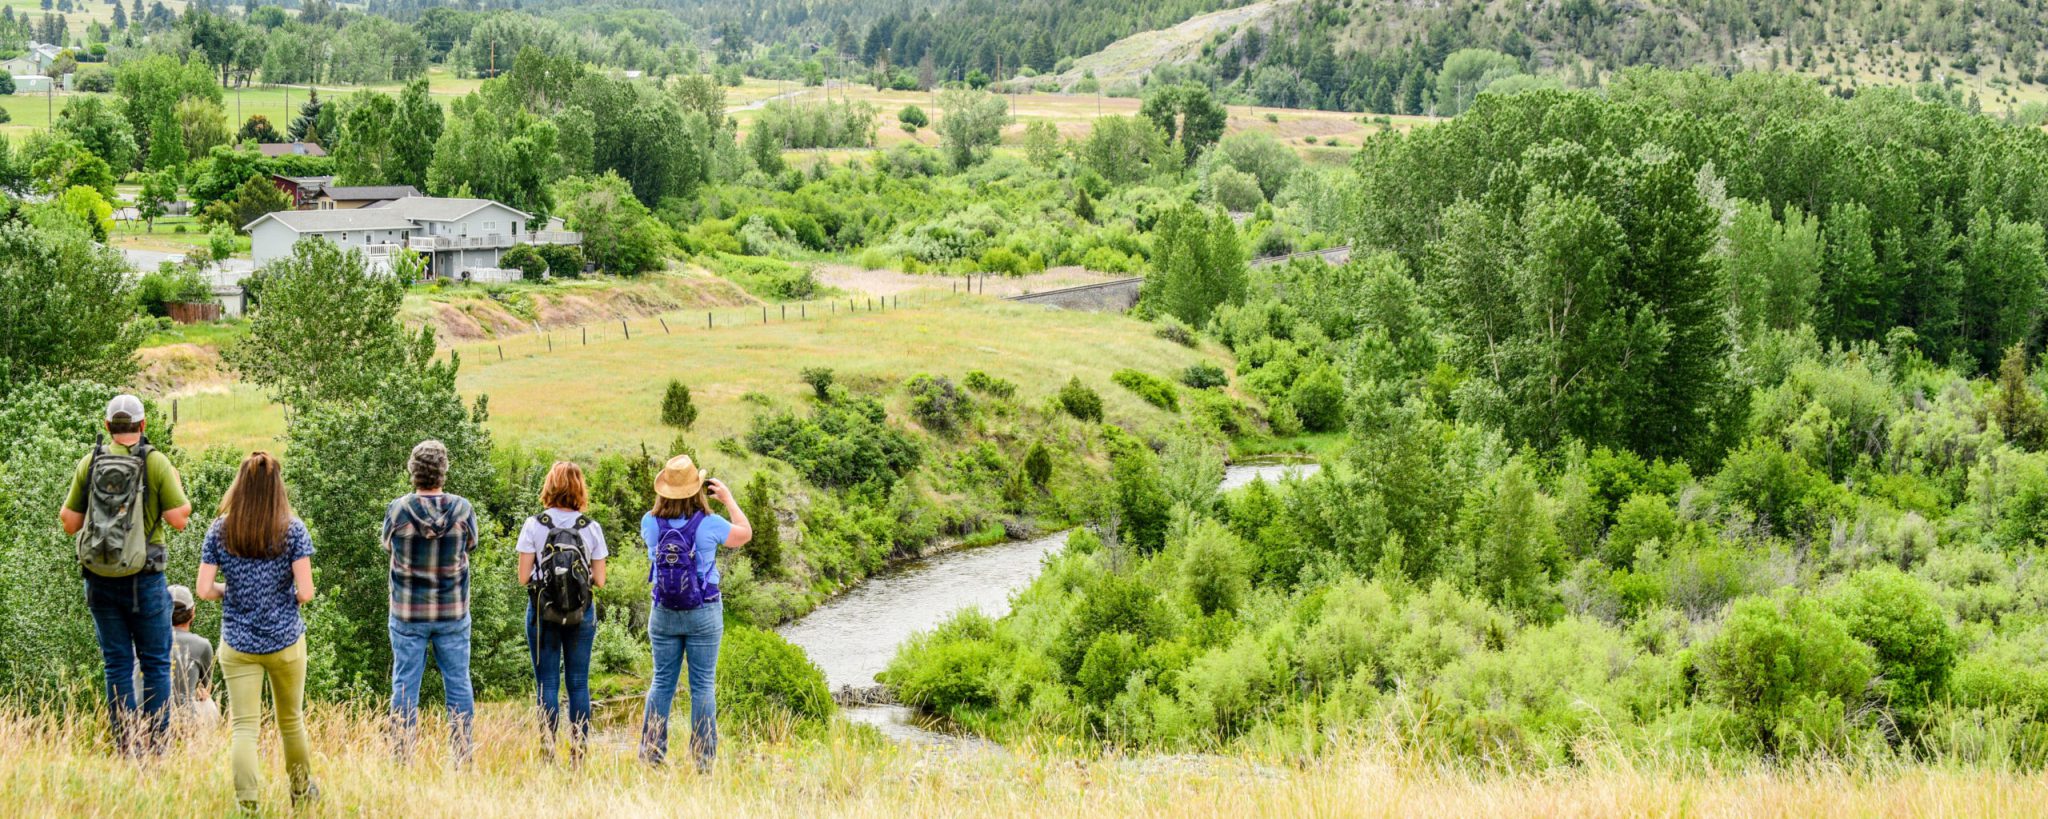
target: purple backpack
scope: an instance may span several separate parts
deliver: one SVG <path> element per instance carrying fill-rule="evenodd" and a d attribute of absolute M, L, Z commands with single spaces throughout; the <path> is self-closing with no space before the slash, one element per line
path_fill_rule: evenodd
<path fill-rule="evenodd" d="M 694 537 L 705 514 L 697 512 L 679 527 L 673 525 L 671 519 L 655 518 L 659 534 L 649 579 L 652 587 L 653 602 L 663 608 L 682 611 L 693 610 L 720 599 L 720 588 L 715 584 L 706 582 L 699 569 Z"/>

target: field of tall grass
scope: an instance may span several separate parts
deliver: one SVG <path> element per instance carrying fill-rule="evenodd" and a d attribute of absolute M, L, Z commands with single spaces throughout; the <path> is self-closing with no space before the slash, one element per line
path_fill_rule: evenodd
<path fill-rule="evenodd" d="M 293 816 L 600 816 L 1247 816 L 2040 816 L 2048 802 L 2048 781 L 2033 773 L 1940 766 L 1801 764 L 1795 767 L 1722 769 L 1671 761 L 1637 761 L 1590 748 L 1583 765 L 1544 774 L 1495 773 L 1424 763 L 1397 747 L 1362 741 L 1313 760 L 1290 762 L 1239 756 L 1116 757 L 1056 747 L 991 750 L 892 744 L 843 721 L 818 737 L 747 742 L 729 740 L 715 772 L 700 776 L 686 766 L 651 769 L 637 762 L 623 728 L 601 731 L 580 768 L 542 756 L 522 707 L 502 704 L 484 708 L 478 724 L 479 751 L 468 767 L 450 766 L 433 725 L 423 726 L 423 744 L 410 764 L 391 759 L 376 715 L 337 707 L 316 707 L 308 719 L 321 800 Z M 15 816 L 212 816 L 234 812 L 226 728 L 185 736 L 162 758 L 137 763 L 114 756 L 95 715 L 27 716 L 14 708 L 0 715 L 0 802 Z M 274 735 L 264 737 L 265 811 L 284 815 L 290 802 Z"/>
<path fill-rule="evenodd" d="M 759 306 L 710 310 L 718 329 L 706 329 L 706 310 L 678 312 L 629 320 L 630 340 L 617 319 L 576 328 L 452 345 L 463 361 L 459 384 L 464 394 L 490 396 L 490 430 L 500 439 L 575 457 L 668 446 L 677 432 L 660 424 L 659 406 L 669 378 L 690 386 L 702 414 L 685 437 L 709 452 L 723 439 L 743 437 L 753 417 L 772 407 L 800 407 L 808 390 L 799 376 L 803 367 L 834 367 L 840 383 L 855 386 L 893 384 L 921 372 L 959 377 L 976 369 L 1017 382 L 1026 401 L 1041 402 L 1074 375 L 1100 390 L 1112 418 L 1157 418 L 1164 414 L 1111 382 L 1111 373 L 1127 367 L 1168 377 L 1207 356 L 1154 337 L 1149 326 L 1118 315 L 1082 313 L 940 293 L 905 295 L 900 309 L 871 310 L 865 296 L 854 313 L 845 298 L 834 308 L 818 303 L 789 308 L 786 322 L 780 306 L 769 307 L 766 325 Z M 248 385 L 183 398 L 176 441 L 186 449 L 276 447 L 283 414 Z"/>

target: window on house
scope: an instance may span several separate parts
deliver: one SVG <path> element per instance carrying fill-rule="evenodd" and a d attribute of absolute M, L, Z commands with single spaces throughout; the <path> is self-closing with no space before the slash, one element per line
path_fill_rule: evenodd
<path fill-rule="evenodd" d="M 497 229 L 497 221 L 485 221 L 483 224 L 483 228 L 486 233 L 495 233 Z"/>

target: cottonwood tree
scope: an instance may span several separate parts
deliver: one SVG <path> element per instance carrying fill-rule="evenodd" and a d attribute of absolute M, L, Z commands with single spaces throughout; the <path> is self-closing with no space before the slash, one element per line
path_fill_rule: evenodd
<path fill-rule="evenodd" d="M 1235 224 L 1222 211 L 1211 215 L 1190 202 L 1163 215 L 1153 235 L 1152 273 L 1143 284 L 1142 301 L 1195 327 L 1205 326 L 1217 306 L 1243 301 L 1247 284 L 1247 264 Z"/>
<path fill-rule="evenodd" d="M 1183 165 L 1190 166 L 1222 137 L 1227 121 L 1227 113 L 1206 86 L 1193 82 L 1163 87 L 1149 95 L 1140 108 L 1141 115 L 1154 123 L 1180 151 Z"/>
<path fill-rule="evenodd" d="M 985 159 L 989 150 L 1000 142 L 1001 132 L 1011 121 L 1006 101 L 991 93 L 955 89 L 942 93 L 940 99 L 943 115 L 934 128 L 941 138 L 942 149 L 955 169 L 964 170 Z"/>
<path fill-rule="evenodd" d="M 405 332 L 396 315 L 409 276 L 371 271 L 359 249 L 343 249 L 324 239 L 308 238 L 296 243 L 290 256 L 265 264 L 256 275 L 262 279 L 262 305 L 249 320 L 249 334 L 226 351 L 225 358 L 243 378 L 266 389 L 278 402 L 295 411 L 318 402 L 368 399 L 375 393 L 385 375 L 406 363 L 416 340 Z"/>
<path fill-rule="evenodd" d="M 123 384 L 135 371 L 134 353 L 144 332 L 131 298 L 133 286 L 129 267 L 117 251 L 95 242 L 82 231 L 45 229 L 16 221 L 0 225 L 0 325 L 9 329 L 0 335 L 0 397 L 27 383 L 70 379 Z"/>

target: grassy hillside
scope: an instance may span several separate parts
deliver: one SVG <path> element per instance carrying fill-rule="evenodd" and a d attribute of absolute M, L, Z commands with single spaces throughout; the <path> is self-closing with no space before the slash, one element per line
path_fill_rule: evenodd
<path fill-rule="evenodd" d="M 772 324 L 762 325 L 759 307 L 710 310 L 718 329 L 705 330 L 706 311 L 671 312 L 657 317 L 590 322 L 588 345 L 576 329 L 453 344 L 463 363 L 460 385 L 465 395 L 490 395 L 490 428 L 497 438 L 564 454 L 587 455 L 665 447 L 676 433 L 658 423 L 661 394 L 671 377 L 691 386 L 702 415 L 687 437 L 706 448 L 724 438 L 742 436 L 753 417 L 769 406 L 795 407 L 806 389 L 799 376 L 803 367 L 832 367 L 843 384 L 891 384 L 923 371 L 957 377 L 973 368 L 1020 383 L 1020 400 L 1036 405 L 1073 375 L 1101 390 L 1111 418 L 1151 419 L 1160 412 L 1109 381 L 1113 371 L 1127 367 L 1168 374 L 1194 363 L 1199 354 L 1152 336 L 1149 326 L 1122 316 L 1065 312 L 976 298 L 914 293 L 902 298 L 901 310 L 849 313 L 847 303 L 808 305 L 806 322 L 792 304 L 785 324 L 779 307 L 769 308 Z M 282 429 L 282 413 L 245 384 L 181 399 L 177 441 L 187 449 L 273 447 Z"/>
<path fill-rule="evenodd" d="M 1936 0 L 1878 5 L 1765 3 L 1734 5 L 1695 0 L 1505 4 L 1466 0 L 1442 3 L 1382 3 L 1351 0 L 1272 0 L 1129 36 L 1094 55 L 1079 58 L 1058 80 L 1069 87 L 1088 69 L 1105 81 L 1125 81 L 1165 65 L 1172 76 L 1193 76 L 1261 104 L 1389 113 L 1451 113 L 1490 79 L 1445 70 L 1458 50 L 1482 49 L 1507 55 L 1516 71 L 1567 85 L 1593 85 L 1610 73 L 1636 66 L 1788 71 L 1816 77 L 1840 94 L 1877 85 L 1946 84 L 1961 103 L 1973 96 L 1985 110 L 2001 111 L 2048 99 L 2048 67 L 2040 57 L 2048 26 L 2035 4 L 2013 0 L 1968 5 Z"/>

